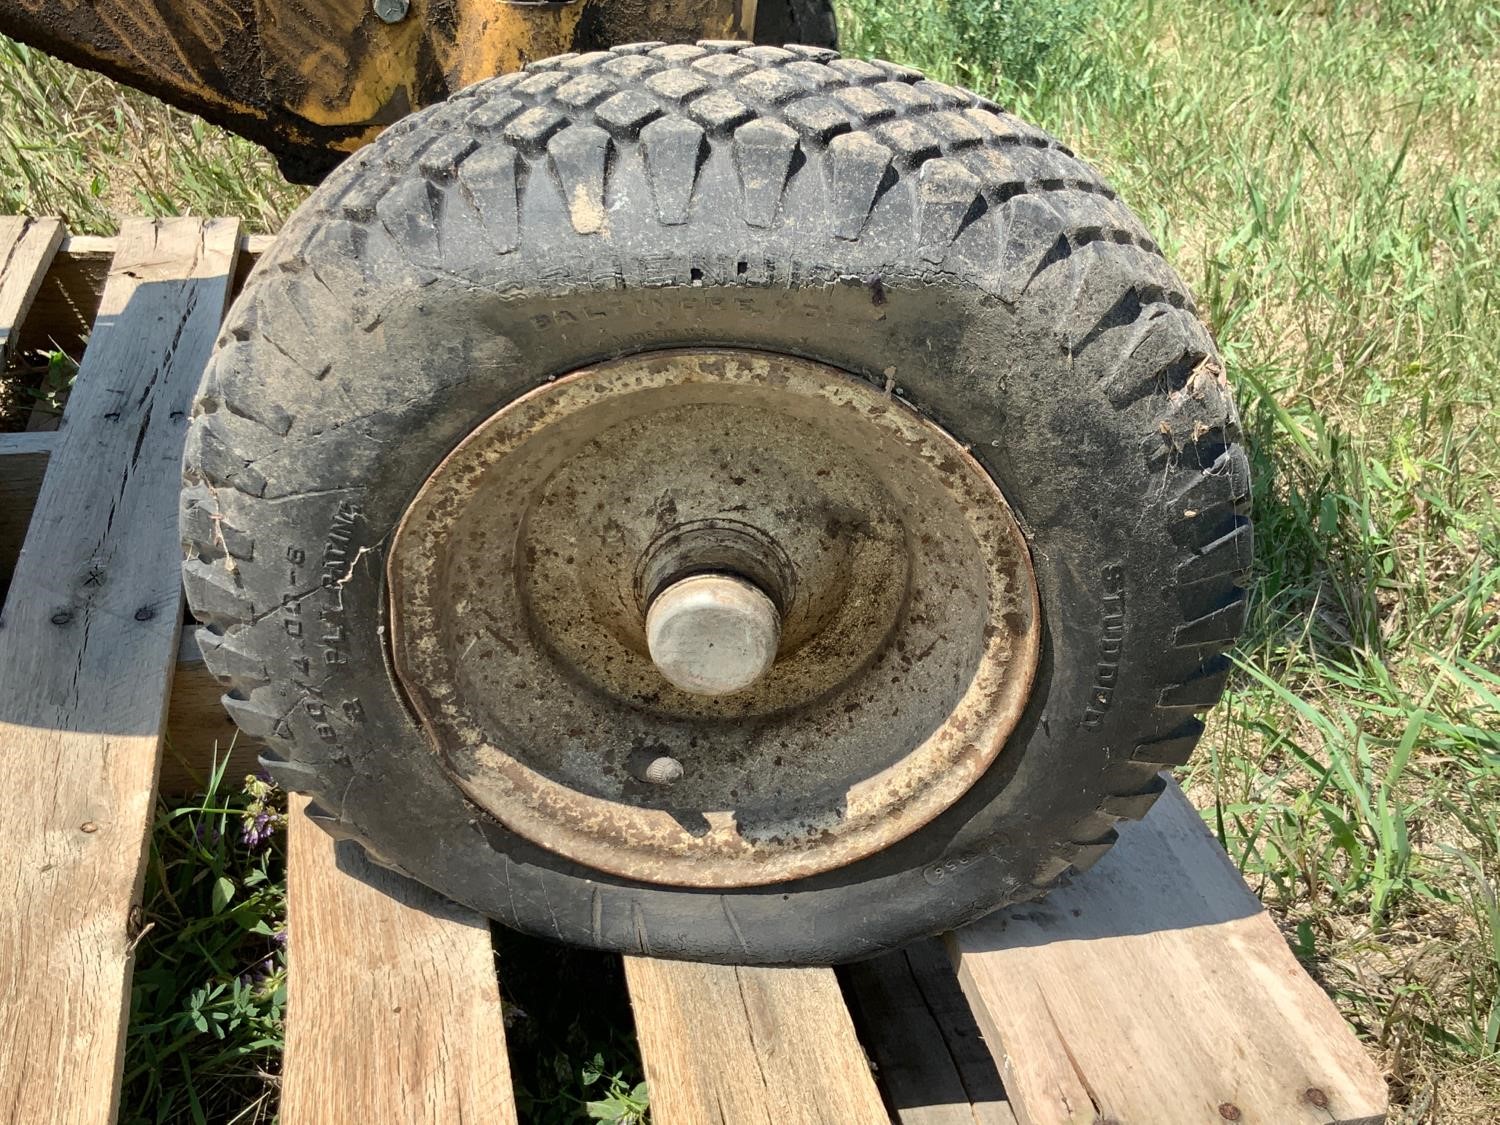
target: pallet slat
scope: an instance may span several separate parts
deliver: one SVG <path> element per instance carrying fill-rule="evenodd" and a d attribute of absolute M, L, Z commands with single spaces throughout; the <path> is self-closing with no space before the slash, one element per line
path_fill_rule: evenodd
<path fill-rule="evenodd" d="M 1381 1076 L 1328 997 L 1303 971 L 1281 935 L 1175 783 L 1143 822 L 1122 827 L 1120 843 L 1087 874 L 1038 903 L 1007 908 L 948 937 L 961 982 L 998 1063 L 1013 1106 L 1023 1125 L 1091 1124 L 1099 1120 L 1163 1123 L 1235 1120 L 1293 1125 L 1367 1125 L 1385 1120 L 1386 1090 Z"/>
<path fill-rule="evenodd" d="M 820 968 L 766 968 L 722 966 L 625 957 L 625 969 L 656 1125 L 885 1125 L 889 1121 L 832 970 Z"/>
<path fill-rule="evenodd" d="M 22 326 L 67 233 L 59 220 L 0 216 L 0 369 L 4 368 L 16 354 Z M 0 598 L 7 587 L 34 508 L 51 449 L 51 441 L 28 440 L 38 435 L 0 434 Z"/>
<path fill-rule="evenodd" d="M 0 216 L 0 354 L 19 350 L 57 348 L 79 358 L 96 314 L 118 238 L 97 236 L 67 236 L 59 220 Z M 4 598 L 56 437 L 51 417 L 34 411 L 30 433 L 0 433 L 0 602 Z M 229 293 L 237 294 L 257 259 L 272 243 L 271 235 L 241 235 Z M 51 245 L 51 252 L 37 253 L 38 248 Z"/>
<path fill-rule="evenodd" d="M 307 798 L 293 796 L 289 803 L 289 980 L 287 1033 L 280 1118 L 284 1125 L 425 1125 L 432 1122 L 515 1125 L 516 1120 L 501 1007 L 488 921 L 411 881 L 369 863 L 357 844 L 336 843 L 305 815 Z"/>
<path fill-rule="evenodd" d="M 109 236 L 72 235 L 64 239 L 36 297 L 31 317 L 19 328 L 19 343 L 22 348 L 57 349 L 76 357 L 81 355 L 96 312 L 117 239 Z M 237 293 L 258 257 L 274 239 L 266 235 L 242 235 L 239 244 L 240 251 L 230 293 Z"/>
<path fill-rule="evenodd" d="M 82 356 L 96 314 L 116 242 L 115 237 L 71 236 L 65 239 L 37 295 L 31 316 L 19 328 L 19 345 L 24 350 L 59 350 L 77 359 Z"/>
<path fill-rule="evenodd" d="M 0 828 L 0 900 L 0 1115 L 10 1122 L 82 1123 L 111 1121 L 116 1106 L 132 953 L 131 915 L 139 894 L 165 708 L 178 646 L 181 609 L 176 516 L 181 454 L 190 403 L 223 314 L 238 241 L 234 220 L 130 220 L 123 224 L 90 349 L 80 370 L 5 607 L 0 639 L 0 790 L 8 794 Z"/>
<path fill-rule="evenodd" d="M 0 601 L 8 589 L 35 506 L 57 434 L 53 433 L 0 433 Z"/>
<path fill-rule="evenodd" d="M 228 790 L 240 787 L 244 777 L 258 769 L 257 757 L 263 746 L 259 741 L 238 731 L 221 702 L 224 688 L 206 668 L 196 641 L 196 626 L 190 624 L 183 629 L 172 686 L 158 788 L 165 796 L 203 792 L 216 762 L 226 760 L 223 783 Z"/>
<path fill-rule="evenodd" d="M 116 237 L 68 236 L 59 220 L 2 216 L 0 224 L 0 326 L 0 352 L 20 342 L 30 346 L 50 346 L 59 339 L 76 343 L 92 324 L 117 243 Z M 223 690 L 203 664 L 190 626 L 183 633 L 172 689 L 158 789 L 173 795 L 202 791 L 217 756 L 229 758 L 225 781 L 233 786 L 254 769 L 259 743 L 238 733 L 219 700 Z M 52 453 L 61 436 L 55 431 L 0 433 L 0 602 L 9 586 Z M 272 240 L 267 235 L 241 235 L 230 292 L 237 293 L 251 267 Z M 28 315 L 28 293 L 36 296 Z"/>
<path fill-rule="evenodd" d="M 58 219 L 34 219 L 0 215 L 0 368 L 9 361 L 18 342 L 19 331 L 65 235 L 64 227 Z"/>
<path fill-rule="evenodd" d="M 844 972 L 857 1012 L 856 1025 L 878 1068 L 880 1082 L 899 1125 L 1017 1125 L 997 1070 L 966 1001 L 955 980 L 943 946 L 934 938 L 897 952 L 848 966 Z"/>

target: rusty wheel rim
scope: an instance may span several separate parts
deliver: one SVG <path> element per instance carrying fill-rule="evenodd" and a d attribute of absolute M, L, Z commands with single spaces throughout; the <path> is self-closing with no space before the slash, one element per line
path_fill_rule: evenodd
<path fill-rule="evenodd" d="M 1026 704 L 1037 662 L 1040 627 L 1036 586 L 1024 539 L 997 486 L 959 443 L 902 402 L 839 370 L 797 357 L 728 350 L 657 352 L 600 364 L 554 380 L 506 406 L 477 427 L 430 476 L 405 512 L 387 563 L 392 665 L 442 767 L 480 809 L 519 835 L 588 867 L 639 881 L 705 888 L 761 885 L 820 873 L 874 854 L 916 831 L 964 794 L 999 754 Z M 768 668 L 742 661 L 704 688 L 681 688 L 646 619 L 677 612 L 697 641 L 698 581 L 708 577 L 745 621 L 746 642 L 775 648 Z"/>

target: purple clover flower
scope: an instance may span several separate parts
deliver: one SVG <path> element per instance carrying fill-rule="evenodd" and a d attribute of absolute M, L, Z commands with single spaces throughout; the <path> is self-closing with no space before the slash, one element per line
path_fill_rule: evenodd
<path fill-rule="evenodd" d="M 256 813 L 253 817 L 245 822 L 242 832 L 242 841 L 253 851 L 258 850 L 264 846 L 270 839 L 274 830 L 274 817 L 270 812 L 261 811 Z"/>

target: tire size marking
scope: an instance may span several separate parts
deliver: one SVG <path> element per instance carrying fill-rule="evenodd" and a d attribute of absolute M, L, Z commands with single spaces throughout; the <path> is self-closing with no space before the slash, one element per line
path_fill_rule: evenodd
<path fill-rule="evenodd" d="M 923 868 L 923 878 L 928 884 L 936 886 L 979 860 L 993 857 L 991 851 L 985 850 L 978 852 L 952 856 Z"/>
<path fill-rule="evenodd" d="M 979 861 L 989 859 L 1003 861 L 1012 848 L 1013 840 L 1002 834 L 977 851 L 952 855 L 926 866 L 922 872 L 923 878 L 929 885 L 936 886 L 967 870 Z M 1002 880 L 1001 886 L 1008 896 L 1021 885 L 1013 880 Z"/>
<path fill-rule="evenodd" d="M 332 703 L 325 695 L 324 685 L 314 682 L 311 644 L 319 662 L 329 671 L 349 664 L 349 638 L 342 590 L 363 550 L 350 552 L 356 524 L 363 514 L 357 505 L 341 500 L 318 561 L 319 585 L 311 592 L 299 592 L 301 568 L 307 565 L 307 551 L 293 544 L 285 548 L 288 590 L 282 597 L 282 626 L 286 636 L 295 643 L 297 653 L 291 661 L 299 676 L 293 679 L 302 697 L 300 705 L 313 724 L 314 732 L 322 742 L 335 746 L 340 741 L 338 729 L 329 720 L 335 710 L 351 725 L 364 722 L 364 710 L 357 696 Z M 304 611 L 304 603 L 312 601 L 312 607 Z"/>
<path fill-rule="evenodd" d="M 320 652 L 324 665 L 330 668 L 348 664 L 348 637 L 343 600 L 343 586 L 352 577 L 354 565 L 362 552 L 356 552 L 351 560 L 349 547 L 354 536 L 355 524 L 362 514 L 358 505 L 340 500 L 323 548 L 320 585 L 326 596 L 326 603 L 318 612 Z"/>
<path fill-rule="evenodd" d="M 298 654 L 291 658 L 292 666 L 302 679 L 293 676 L 293 682 L 303 694 L 303 704 L 307 699 L 308 690 L 303 681 L 308 678 L 309 662 L 306 656 L 306 631 L 302 604 L 308 595 L 299 591 L 301 569 L 306 563 L 306 551 L 294 543 L 284 549 L 284 558 L 288 565 L 286 582 L 287 588 L 281 598 L 281 629 L 289 641 L 293 642 Z M 287 715 L 278 720 L 275 731 L 279 737 L 292 738 L 292 732 Z"/>
<path fill-rule="evenodd" d="M 1083 727 L 1090 730 L 1099 728 L 1112 702 L 1114 690 L 1118 680 L 1118 667 L 1125 626 L 1125 578 L 1123 565 L 1112 563 L 1104 566 L 1102 573 L 1105 592 L 1102 599 L 1103 609 L 1099 650 L 1099 660 L 1095 668 L 1089 700 L 1085 707 L 1081 721 Z"/>

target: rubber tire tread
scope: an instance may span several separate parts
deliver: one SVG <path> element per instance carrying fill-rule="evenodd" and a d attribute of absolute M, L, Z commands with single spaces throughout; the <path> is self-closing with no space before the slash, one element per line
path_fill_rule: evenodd
<path fill-rule="evenodd" d="M 225 704 L 245 731 L 268 742 L 267 766 L 287 787 L 310 793 L 328 830 L 360 841 L 373 856 L 526 931 L 600 947 L 692 959 L 813 963 L 870 956 L 1044 891 L 1105 853 L 1119 818 L 1143 816 L 1160 788 L 1158 770 L 1185 762 L 1228 676 L 1227 650 L 1243 623 L 1251 561 L 1248 466 L 1222 365 L 1186 289 L 1109 185 L 1056 140 L 982 98 L 894 64 L 842 59 L 830 49 L 719 44 L 639 45 L 543 60 L 404 119 L 334 173 L 288 222 L 230 312 L 195 406 L 183 491 L 184 582 L 206 663 L 226 686 Z M 880 863 L 766 892 L 799 903 L 784 916 L 756 899 L 637 886 L 579 871 L 468 810 L 466 838 L 445 840 L 446 859 L 393 824 L 374 787 L 396 767 L 363 747 L 360 708 L 327 700 L 306 657 L 288 657 L 289 614 L 335 590 L 377 589 L 382 533 L 331 572 L 305 560 L 374 468 L 372 450 L 403 442 L 407 497 L 457 437 L 443 412 L 476 423 L 500 402 L 466 376 L 389 387 L 343 360 L 341 343 L 409 329 L 404 341 L 473 364 L 479 347 L 422 336 L 428 293 L 504 299 L 556 324 L 580 293 L 632 291 L 645 300 L 688 300 L 713 289 L 771 301 L 763 274 L 809 303 L 864 301 L 881 320 L 910 301 L 947 302 L 975 325 L 1011 325 L 942 338 L 966 364 L 964 379 L 900 387 L 896 367 L 859 370 L 970 440 L 983 460 L 1009 433 L 993 399 L 1002 394 L 1053 418 L 1048 435 L 1014 438 L 1037 454 L 996 471 L 1030 535 L 1085 547 L 1111 513 L 1079 514 L 1083 479 L 1111 477 L 1142 505 L 1140 541 L 1110 532 L 1145 603 L 1137 646 L 1153 666 L 1127 680 L 1123 661 L 1108 672 L 1108 611 L 1101 658 L 1096 617 L 1111 577 L 1071 578 L 1038 553 L 1057 640 L 1038 691 L 1059 693 L 1079 662 L 1089 670 L 1068 698 L 1076 733 L 1038 753 L 1076 775 L 1076 795 L 1027 809 L 1028 751 L 1008 746 L 998 778 Z M 853 264 L 833 272 L 801 267 L 793 249 L 739 258 L 739 277 L 703 280 L 688 253 L 653 276 L 652 247 L 739 228 L 741 245 L 817 245 Z M 1057 376 L 1017 390 L 1018 373 L 986 382 L 971 373 L 1004 337 Z M 631 265 L 598 274 L 600 234 L 632 249 Z M 1046 697 L 1013 744 L 1063 721 Z M 809 926 L 806 895 L 826 897 L 833 913 Z M 760 324 L 719 342 L 770 346 Z M 475 875 L 485 849 L 504 858 L 504 875 Z M 334 418 L 333 393 L 375 406 Z M 633 327 L 595 352 L 643 346 Z M 389 679 L 370 641 L 364 676 Z M 374 635 L 379 617 L 332 624 Z M 323 530 L 289 547 L 287 529 Z M 819 356 L 805 334 L 786 349 Z M 932 319 L 912 315 L 908 337 Z"/>

